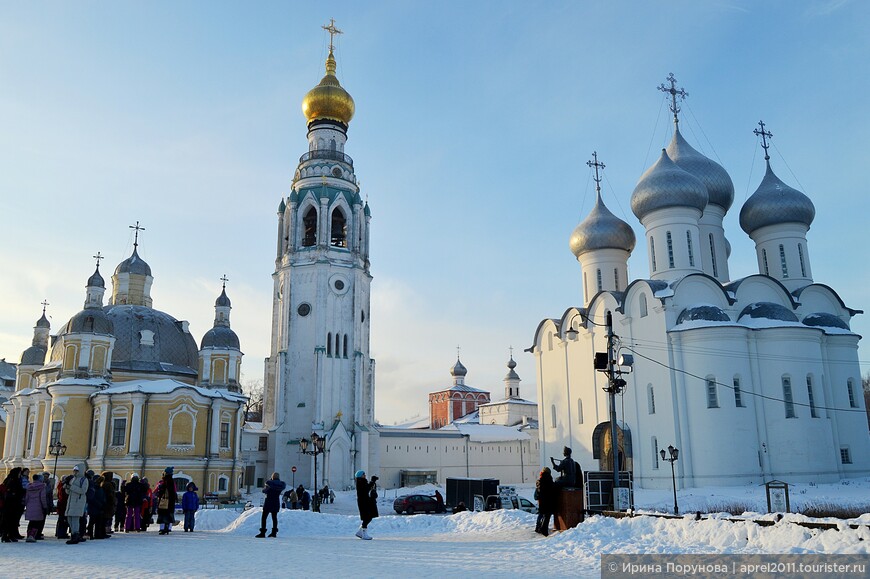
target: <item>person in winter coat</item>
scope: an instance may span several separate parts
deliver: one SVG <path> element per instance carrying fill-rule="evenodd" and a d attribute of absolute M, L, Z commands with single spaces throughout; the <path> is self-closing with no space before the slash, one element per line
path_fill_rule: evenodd
<path fill-rule="evenodd" d="M 83 473 L 84 469 L 84 464 L 78 464 L 73 469 L 73 478 L 66 484 L 64 489 L 67 495 L 67 502 L 65 513 L 72 536 L 67 542 L 67 544 L 76 544 L 84 541 L 80 531 L 81 517 L 83 516 L 87 502 L 87 495 L 89 484 Z"/>
<path fill-rule="evenodd" d="M 283 502 L 284 508 L 291 509 L 296 509 L 296 503 L 298 499 L 296 494 L 295 489 L 292 488 L 284 492 L 283 497 Z"/>
<path fill-rule="evenodd" d="M 126 483 L 127 482 L 122 480 L 119 488 L 115 492 L 114 532 L 120 532 L 121 528 L 125 526 L 127 512 L 127 508 L 125 503 L 124 490 Z"/>
<path fill-rule="evenodd" d="M 59 480 L 56 487 L 57 501 L 56 509 L 58 517 L 56 526 L 55 537 L 59 539 L 66 539 L 70 538 L 69 529 L 65 513 L 68 496 L 65 490 L 65 485 L 72 479 L 72 475 L 66 475 Z"/>
<path fill-rule="evenodd" d="M 358 470 L 355 474 L 355 480 L 357 496 L 357 501 L 361 522 L 361 526 L 355 534 L 358 537 L 365 540 L 371 540 L 372 538 L 367 531 L 368 524 L 375 518 L 379 516 L 377 505 L 377 488 L 376 484 L 378 477 L 373 475 L 370 481 L 366 480 L 365 473 L 363 470 Z"/>
<path fill-rule="evenodd" d="M 186 491 L 182 497 L 182 508 L 184 516 L 184 532 L 193 532 L 195 524 L 195 515 L 199 507 L 199 498 L 197 492 L 198 489 L 192 481 L 187 484 Z"/>
<path fill-rule="evenodd" d="M 27 535 L 26 541 L 29 543 L 37 541 L 37 537 L 41 534 L 49 508 L 49 503 L 45 491 L 46 486 L 42 479 L 42 475 L 35 474 L 32 481 L 28 486 L 25 496 L 25 518 L 28 522 Z"/>
<path fill-rule="evenodd" d="M 279 473 L 274 472 L 269 480 L 266 481 L 263 491 L 266 495 L 264 502 L 262 514 L 260 531 L 256 538 L 262 538 L 266 537 L 266 524 L 267 516 L 271 513 L 272 521 L 272 530 L 268 537 L 276 537 L 278 530 L 277 516 L 280 509 L 280 497 L 286 487 L 286 483 L 280 480 Z"/>
<path fill-rule="evenodd" d="M 2 518 L 2 522 L 0 522 L 0 539 L 3 542 L 17 542 L 21 537 L 18 530 L 20 518 L 23 510 L 23 503 L 25 490 L 21 483 L 21 467 L 14 467 L 9 473 L 2 483 L 2 494 L 3 504 L 0 510 L 0 518 Z"/>
<path fill-rule="evenodd" d="M 175 507 L 178 497 L 173 478 L 174 467 L 167 467 L 157 487 L 155 494 L 155 498 L 157 505 L 157 511 L 158 517 L 157 522 L 160 526 L 159 534 L 163 535 L 170 534 L 172 525 L 175 523 L 174 515 Z"/>
<path fill-rule="evenodd" d="M 311 496 L 309 492 L 300 484 L 296 490 L 296 491 L 300 507 L 303 510 L 309 510 L 311 501 Z"/>
<path fill-rule="evenodd" d="M 90 483 L 93 487 L 93 493 L 89 493 L 87 510 L 88 514 L 88 534 L 91 539 L 104 539 L 108 537 L 105 531 L 105 519 L 106 497 L 103 485 L 105 481 L 102 476 L 92 476 Z"/>
<path fill-rule="evenodd" d="M 103 480 L 101 487 L 103 490 L 105 498 L 105 506 L 103 510 L 103 520 L 106 537 L 112 534 L 112 520 L 115 514 L 116 508 L 116 493 L 114 475 L 113 471 L 106 471 L 101 474 Z"/>
<path fill-rule="evenodd" d="M 141 531 L 141 520 L 142 506 L 145 495 L 145 490 L 137 474 L 133 475 L 130 481 L 124 485 L 124 503 L 126 507 L 125 532 L 136 532 Z"/>
<path fill-rule="evenodd" d="M 547 536 L 550 519 L 555 511 L 556 495 L 556 487 L 549 467 L 544 467 L 541 472 L 538 480 L 536 484 L 536 490 L 535 494 L 539 504 L 538 509 L 538 517 L 535 532 Z"/>

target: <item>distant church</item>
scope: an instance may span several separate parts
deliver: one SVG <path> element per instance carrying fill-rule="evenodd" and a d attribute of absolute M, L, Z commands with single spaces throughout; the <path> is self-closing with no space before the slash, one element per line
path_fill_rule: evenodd
<path fill-rule="evenodd" d="M 297 466 L 296 478 L 308 485 L 314 482 L 312 457 L 299 454 L 299 440 L 315 433 L 326 438 L 325 455 L 318 458 L 318 485 L 326 481 L 334 488 L 350 488 L 356 469 L 377 473 L 378 434 L 374 427 L 374 361 L 370 357 L 370 296 L 369 227 L 371 214 L 367 203 L 362 200 L 352 158 L 344 152 L 348 129 L 355 107 L 352 97 L 341 86 L 337 78 L 332 36 L 341 32 L 332 25 L 324 27 L 331 35 L 325 77 L 303 98 L 302 109 L 308 123 L 308 150 L 300 159 L 289 193 L 278 205 L 271 344 L 271 352 L 265 363 L 263 428 L 268 434 L 268 466 L 286 478 L 292 466 Z"/>
<path fill-rule="evenodd" d="M 726 170 L 691 147 L 679 130 L 677 97 L 685 96 L 670 76 L 670 87 L 659 87 L 670 94 L 675 127 L 672 142 L 640 179 L 631 197 L 631 208 L 645 230 L 650 278 L 629 280 L 627 262 L 636 242 L 632 228 L 609 211 L 598 194 L 594 208 L 573 232 L 569 244 L 581 267 L 583 303 L 539 324 L 531 350 L 536 358 L 542 457 L 558 456 L 563 445 L 573 446 L 574 456 L 586 470 L 611 470 L 616 459 L 620 469 L 632 472 L 637 487 L 660 488 L 671 486 L 671 469 L 659 459 L 661 449 L 673 445 L 681 451 L 676 465 L 678 486 L 737 485 L 779 479 L 789 482 L 825 482 L 870 475 L 870 447 L 858 356 L 859 336 L 850 330 L 850 319 L 862 311 L 846 306 L 833 288 L 813 280 L 807 233 L 816 213 L 808 196 L 784 183 L 774 172 L 767 152 L 771 135 L 763 126 L 754 132 L 762 138 L 767 174 L 740 210 L 740 226 L 755 243 L 758 274 L 732 280 L 728 264 L 731 249 L 723 228 L 723 219 L 735 199 L 732 181 Z M 611 313 L 618 353 L 634 355 L 633 372 L 621 375 L 628 385 L 617 401 L 617 442 L 612 442 L 605 374 L 594 369 L 593 356 L 607 351 L 605 319 Z M 601 182 L 595 157 L 596 183 Z"/>
<path fill-rule="evenodd" d="M 45 310 L 35 325 L 32 346 L 25 350 L 17 367 L 15 390 L 2 405 L 7 417 L 2 464 L 5 470 L 21 466 L 37 471 L 53 471 L 55 460 L 49 448 L 58 443 L 65 446 L 65 453 L 57 459 L 58 475 L 68 473 L 74 464 L 82 462 L 95 471 L 112 471 L 118 480 L 137 474 L 155 484 L 166 466 L 173 466 L 176 487 L 182 489 L 192 480 L 202 492 L 231 497 L 238 494 L 242 470 L 238 452 L 244 397 L 239 390 L 239 372 L 242 356 L 238 338 L 230 327 L 231 304 L 224 287 L 216 301 L 214 327 L 206 332 L 198 346 L 186 322 L 153 308 L 150 291 L 154 279 L 151 268 L 138 254 L 138 222 L 132 255 L 117 266 L 112 277 L 112 294 L 104 306 L 105 283 L 99 268 L 99 253 L 96 270 L 86 281 L 84 308 L 69 319 L 53 337 Z"/>

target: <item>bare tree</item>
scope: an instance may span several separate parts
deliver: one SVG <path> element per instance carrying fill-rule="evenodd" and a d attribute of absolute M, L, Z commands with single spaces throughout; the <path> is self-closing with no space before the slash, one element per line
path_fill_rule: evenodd
<path fill-rule="evenodd" d="M 242 393 L 249 398 L 245 405 L 245 422 L 262 422 L 264 393 L 264 386 L 263 379 L 256 379 L 252 380 L 242 380 Z"/>

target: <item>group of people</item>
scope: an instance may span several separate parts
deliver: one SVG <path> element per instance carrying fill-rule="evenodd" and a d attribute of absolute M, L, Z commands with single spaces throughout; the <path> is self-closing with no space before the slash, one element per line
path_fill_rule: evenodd
<path fill-rule="evenodd" d="M 311 507 L 311 494 L 300 484 L 297 488 L 288 490 L 284 493 L 283 498 L 284 508 L 294 510 L 309 510 Z M 277 473 L 273 473 L 274 477 Z"/>
<path fill-rule="evenodd" d="M 73 466 L 72 473 L 64 476 L 54 486 L 47 472 L 31 475 L 28 468 L 12 468 L 0 487 L 0 537 L 3 542 L 14 542 L 26 538 L 19 533 L 21 517 L 28 521 L 26 542 L 35 542 L 44 538 L 44 524 L 49 513 L 58 512 L 55 538 L 67 539 L 66 544 L 77 544 L 90 539 L 107 539 L 115 532 L 145 532 L 153 522 L 156 514 L 161 536 L 170 533 L 175 520 L 175 508 L 178 498 L 173 477 L 173 467 L 167 467 L 156 486 L 152 488 L 147 479 L 136 475 L 116 486 L 113 472 L 106 471 L 98 475 L 92 470 L 86 470 L 83 463 Z M 185 532 L 192 532 L 195 524 L 195 514 L 199 507 L 198 488 L 191 481 L 182 499 Z"/>

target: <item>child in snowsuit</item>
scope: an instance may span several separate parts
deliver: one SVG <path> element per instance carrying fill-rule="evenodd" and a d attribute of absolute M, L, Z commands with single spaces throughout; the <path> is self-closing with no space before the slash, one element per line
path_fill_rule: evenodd
<path fill-rule="evenodd" d="M 28 522 L 26 543 L 37 542 L 37 537 L 41 535 L 49 509 L 49 505 L 45 491 L 45 485 L 40 474 L 34 474 L 32 482 L 27 486 L 25 497 L 25 518 Z"/>
<path fill-rule="evenodd" d="M 192 481 L 187 484 L 187 490 L 182 497 L 182 508 L 184 516 L 184 532 L 193 532 L 195 524 L 195 515 L 198 510 L 199 504 L 199 498 L 197 492 L 198 489 Z"/>

